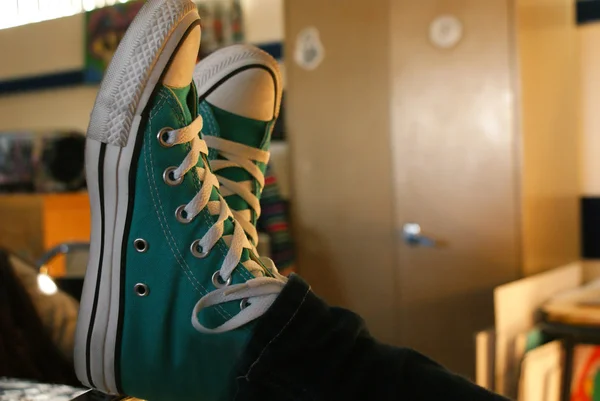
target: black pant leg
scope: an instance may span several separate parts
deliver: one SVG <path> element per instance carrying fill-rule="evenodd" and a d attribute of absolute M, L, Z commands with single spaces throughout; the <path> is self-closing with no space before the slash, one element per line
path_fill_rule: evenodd
<path fill-rule="evenodd" d="M 233 399 L 237 401 L 313 401 L 361 401 L 365 400 L 386 401 L 437 401 L 441 400 L 500 401 L 505 399 L 481 388 L 461 377 L 453 374 L 424 356 L 412 350 L 387 346 L 376 341 L 369 333 L 360 317 L 347 310 L 329 307 L 309 290 L 309 286 L 297 276 L 293 276 L 271 309 L 261 318 L 238 369 Z"/>

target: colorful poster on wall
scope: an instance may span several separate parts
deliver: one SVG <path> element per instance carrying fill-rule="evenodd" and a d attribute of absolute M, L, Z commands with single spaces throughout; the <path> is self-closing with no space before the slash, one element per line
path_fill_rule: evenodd
<path fill-rule="evenodd" d="M 575 347 L 573 362 L 573 378 L 571 386 L 571 401 L 600 401 L 600 346 L 592 345 L 579 345 Z"/>
<path fill-rule="evenodd" d="M 119 4 L 109 7 L 100 8 L 86 13 L 85 42 L 85 81 L 93 83 L 100 82 L 106 69 L 127 29 L 134 18 L 144 3 L 144 1 L 134 1 L 123 4 Z"/>
<path fill-rule="evenodd" d="M 85 82 L 94 83 L 100 82 L 107 67 L 128 27 L 144 3 L 144 0 L 139 0 L 94 10 L 86 13 L 85 66 Z M 197 1 L 202 27 L 202 42 L 199 57 L 201 59 L 218 49 L 234 43 L 244 42 L 244 28 L 242 7 L 239 0 L 204 0 Z"/>
<path fill-rule="evenodd" d="M 199 58 L 202 59 L 220 48 L 236 43 L 244 42 L 245 38 L 244 31 L 243 11 L 239 0 L 206 0 L 197 2 L 199 14 L 201 18 L 202 38 L 200 53 Z"/>

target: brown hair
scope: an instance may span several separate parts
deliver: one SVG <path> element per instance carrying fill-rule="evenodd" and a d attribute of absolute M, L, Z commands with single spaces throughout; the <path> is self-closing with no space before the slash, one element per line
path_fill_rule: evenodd
<path fill-rule="evenodd" d="M 74 385 L 78 384 L 72 364 L 61 355 L 46 331 L 30 297 L 13 270 L 7 252 L 0 249 L 0 376 L 33 380 L 48 383 L 56 383 Z"/>

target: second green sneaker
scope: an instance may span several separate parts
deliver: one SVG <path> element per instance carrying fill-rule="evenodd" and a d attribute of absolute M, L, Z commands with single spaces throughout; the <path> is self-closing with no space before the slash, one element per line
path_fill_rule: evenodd
<path fill-rule="evenodd" d="M 188 0 L 149 0 L 140 11 L 122 41 L 106 73 L 91 116 L 86 145 L 86 173 L 92 212 L 91 248 L 81 301 L 75 341 L 75 367 L 78 378 L 86 385 L 111 394 L 122 394 L 153 401 L 206 401 L 229 400 L 235 388 L 235 368 L 252 334 L 255 323 L 275 301 L 286 282 L 271 264 L 255 255 L 242 227 L 235 220 L 220 192 L 218 180 L 208 167 L 208 145 L 199 137 L 204 123 L 197 111 L 198 97 L 192 78 L 200 41 L 199 18 L 195 4 Z"/>
<path fill-rule="evenodd" d="M 278 116 L 282 97 L 282 78 L 276 60 L 265 52 L 251 45 L 234 45 L 215 52 L 197 65 L 193 75 L 198 89 L 200 104 L 200 112 L 204 121 L 202 136 L 209 147 L 209 159 L 212 170 L 217 176 L 221 186 L 221 191 L 236 219 L 242 226 L 252 244 L 258 246 L 258 236 L 256 224 L 261 212 L 260 199 L 265 182 L 264 174 L 270 155 L 269 150 L 272 130 Z"/>

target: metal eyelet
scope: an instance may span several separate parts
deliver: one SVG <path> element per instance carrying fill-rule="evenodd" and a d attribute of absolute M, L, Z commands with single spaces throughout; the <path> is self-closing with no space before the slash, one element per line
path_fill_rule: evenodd
<path fill-rule="evenodd" d="M 187 224 L 191 222 L 192 220 L 188 215 L 187 211 L 185 211 L 185 205 L 182 205 L 176 209 L 175 215 L 177 220 L 181 223 L 183 224 Z"/>
<path fill-rule="evenodd" d="M 240 310 L 244 310 L 245 309 L 252 304 L 245 298 L 241 300 L 240 305 Z"/>
<path fill-rule="evenodd" d="M 134 291 L 137 296 L 141 297 L 145 297 L 149 295 L 150 291 L 149 287 L 145 284 L 141 283 L 139 283 L 134 286 Z"/>
<path fill-rule="evenodd" d="M 212 281 L 213 285 L 217 288 L 222 288 L 230 285 L 232 280 L 230 276 L 226 281 L 223 281 L 222 277 L 220 275 L 220 271 L 217 270 L 213 275 L 212 277 Z"/>
<path fill-rule="evenodd" d="M 166 148 L 171 148 L 169 147 L 175 146 L 174 145 L 168 142 L 167 142 L 169 138 L 169 135 L 168 135 L 170 131 L 173 131 L 173 129 L 169 127 L 165 127 L 158 132 L 157 136 L 158 142 L 159 140 L 160 145 Z"/>
<path fill-rule="evenodd" d="M 200 240 L 196 240 L 190 245 L 190 250 L 193 256 L 197 258 L 202 259 L 209 255 L 210 250 L 204 252 L 200 244 Z"/>
<path fill-rule="evenodd" d="M 179 177 L 178 179 L 174 179 L 174 171 L 178 168 L 176 167 L 169 167 L 164 171 L 163 175 L 163 179 L 166 184 L 170 186 L 176 186 L 182 183 L 184 178 L 184 176 Z"/>
<path fill-rule="evenodd" d="M 148 250 L 149 246 L 148 242 L 146 240 L 139 238 L 135 240 L 133 244 L 136 251 L 140 253 L 144 253 Z"/>

